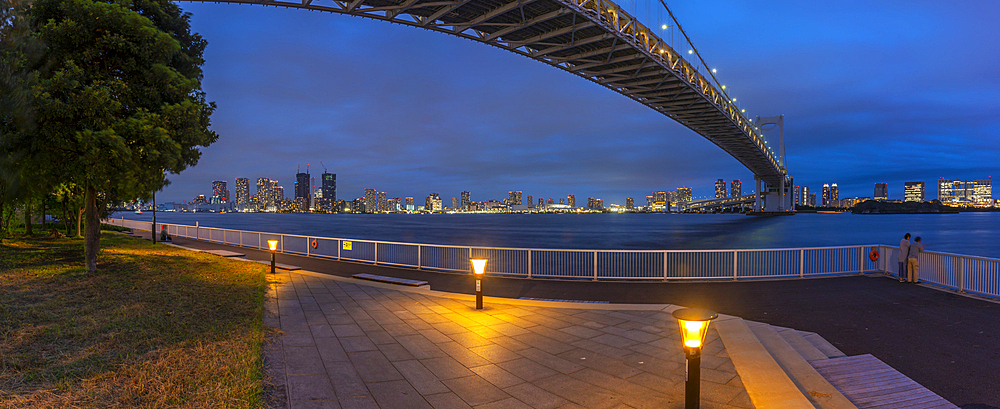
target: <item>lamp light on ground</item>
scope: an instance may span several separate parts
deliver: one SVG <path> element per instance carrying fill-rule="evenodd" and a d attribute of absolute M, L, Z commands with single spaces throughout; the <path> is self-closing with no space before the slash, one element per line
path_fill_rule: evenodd
<path fill-rule="evenodd" d="M 488 259 L 482 258 L 477 259 L 470 259 L 476 280 L 476 309 L 479 310 L 483 309 L 483 297 L 481 280 L 485 273 L 485 270 Z"/>
<path fill-rule="evenodd" d="M 683 342 L 683 347 L 686 358 L 685 401 L 685 409 L 698 409 L 700 405 L 700 357 L 710 321 L 718 317 L 717 313 L 711 310 L 696 308 L 687 308 L 674 311 L 672 315 L 678 320 Z"/>
<path fill-rule="evenodd" d="M 277 249 L 278 241 L 279 240 L 268 240 L 268 244 L 271 255 L 271 273 L 274 274 L 275 272 L 275 254 Z"/>

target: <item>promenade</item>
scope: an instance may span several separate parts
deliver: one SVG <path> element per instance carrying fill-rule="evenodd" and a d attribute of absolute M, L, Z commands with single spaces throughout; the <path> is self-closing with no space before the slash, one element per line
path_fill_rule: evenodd
<path fill-rule="evenodd" d="M 964 408 L 1000 408 L 1000 395 L 995 387 L 1000 367 L 996 342 L 1000 337 L 1000 315 L 997 303 L 962 296 L 919 285 L 906 285 L 875 275 L 819 279 L 774 281 L 699 283 L 639 283 L 533 280 L 488 277 L 484 284 L 485 295 L 496 297 L 600 301 L 630 304 L 666 304 L 707 308 L 749 320 L 818 333 L 848 355 L 871 354 L 934 392 Z M 434 291 L 469 294 L 474 287 L 471 276 L 377 266 L 278 254 L 278 262 L 295 265 L 314 272 L 344 277 L 363 272 L 428 281 Z M 179 238 L 176 244 L 201 249 L 225 249 L 245 253 L 249 259 L 263 260 L 269 258 L 267 252 Z M 311 288 L 309 282 L 317 278 L 302 278 L 298 284 L 293 273 L 286 284 L 295 290 Z M 714 404 L 740 408 L 738 399 Z M 675 324 L 662 326 L 662 331 L 669 331 Z M 526 307 L 516 306 L 515 311 L 522 314 Z M 664 332 L 661 336 L 668 340 L 671 334 Z M 495 310 L 492 314 L 508 314 Z"/>

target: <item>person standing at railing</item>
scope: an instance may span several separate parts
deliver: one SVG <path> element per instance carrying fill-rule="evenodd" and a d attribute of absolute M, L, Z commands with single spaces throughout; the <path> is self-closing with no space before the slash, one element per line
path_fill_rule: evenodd
<path fill-rule="evenodd" d="M 910 233 L 906 233 L 900 243 L 900 249 L 899 253 L 897 257 L 899 264 L 898 273 L 900 283 L 907 281 L 907 271 L 908 257 L 910 246 L 909 238 L 911 237 Z"/>
<path fill-rule="evenodd" d="M 919 283 L 918 274 L 918 257 L 920 252 L 924 251 L 924 247 L 922 246 L 920 237 L 916 237 L 914 241 L 915 242 L 910 245 L 908 259 L 909 283 Z"/>

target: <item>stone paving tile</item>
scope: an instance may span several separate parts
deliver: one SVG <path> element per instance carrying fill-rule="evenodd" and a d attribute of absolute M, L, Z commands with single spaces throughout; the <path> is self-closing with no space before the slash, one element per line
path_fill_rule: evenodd
<path fill-rule="evenodd" d="M 532 382 L 537 380 L 555 375 L 560 372 L 540 364 L 532 360 L 525 358 L 499 363 L 497 366 L 528 382 Z"/>
<path fill-rule="evenodd" d="M 409 360 L 407 361 L 401 361 L 393 363 L 396 368 L 417 391 L 423 395 L 429 395 L 441 393 L 445 393 L 450 391 L 436 376 L 421 363 L 416 360 Z"/>
<path fill-rule="evenodd" d="M 344 350 L 349 353 L 354 352 L 373 351 L 378 349 L 374 343 L 366 336 L 355 336 L 353 337 L 342 337 L 338 338 L 339 341 Z"/>
<path fill-rule="evenodd" d="M 498 388 L 479 376 L 474 375 L 470 376 L 445 380 L 443 382 L 456 394 L 464 400 L 467 404 L 474 406 L 497 401 L 511 397 L 507 393 Z"/>
<path fill-rule="evenodd" d="M 493 363 L 496 363 L 508 361 L 520 358 L 522 356 L 510 350 L 499 345 L 493 344 L 495 345 L 489 345 L 471 348 L 468 350 L 480 356 Z"/>
<path fill-rule="evenodd" d="M 492 384 L 500 388 L 504 388 L 516 385 L 524 382 L 524 380 L 497 366 L 492 364 L 469 368 L 475 373 Z"/>
<path fill-rule="evenodd" d="M 570 362 L 574 362 L 580 365 L 597 370 L 616 377 L 623 378 L 633 376 L 643 371 L 624 364 L 622 361 L 586 350 L 580 349 L 576 349 L 557 355 L 557 356 Z"/>
<path fill-rule="evenodd" d="M 295 401 L 291 402 L 290 409 L 340 409 L 341 407 L 337 400 L 326 400 L 324 401 Z"/>
<path fill-rule="evenodd" d="M 455 342 L 451 341 L 452 342 L 439 343 L 437 346 L 450 356 L 462 364 L 469 368 L 488 364 L 491 362 L 480 355 L 475 353 Z"/>
<path fill-rule="evenodd" d="M 434 344 L 421 335 L 417 334 L 416 335 L 398 336 L 396 337 L 396 341 L 406 349 L 411 354 L 417 359 L 423 359 L 441 357 L 447 356 L 447 354 Z"/>
<path fill-rule="evenodd" d="M 288 375 L 311 374 L 325 374 L 325 369 L 319 353 L 316 347 L 296 347 L 288 346 L 284 348 L 286 371 Z"/>
<path fill-rule="evenodd" d="M 368 383 L 398 380 L 403 379 L 403 376 L 397 371 L 393 365 L 381 352 L 377 351 L 353 352 L 349 352 L 348 355 L 352 363 L 364 382 Z"/>
<path fill-rule="evenodd" d="M 481 405 L 475 406 L 475 409 L 531 409 L 531 406 L 528 405 L 515 398 L 511 397 L 503 400 L 485 404 Z"/>
<path fill-rule="evenodd" d="M 338 399 L 342 409 L 381 409 L 371 396 L 352 396 Z"/>
<path fill-rule="evenodd" d="M 450 393 L 446 393 L 423 396 L 435 409 L 469 409 L 473 408 L 470 406 L 457 395 Z"/>
<path fill-rule="evenodd" d="M 518 354 L 549 368 L 565 374 L 574 372 L 584 368 L 579 364 L 574 362 L 568 361 L 564 359 L 535 348 L 519 351 Z"/>
<path fill-rule="evenodd" d="M 282 338 L 283 345 L 288 346 L 315 346 L 315 342 L 313 337 L 307 326 L 303 331 L 285 331 Z"/>
<path fill-rule="evenodd" d="M 335 362 L 325 364 L 329 380 L 332 384 L 337 396 L 341 398 L 355 396 L 368 396 L 369 392 L 363 381 L 351 362 Z"/>
<path fill-rule="evenodd" d="M 335 399 L 337 396 L 332 385 L 331 386 L 330 380 L 326 374 L 317 374 L 313 375 L 287 375 L 287 380 L 289 387 L 289 399 L 292 401 L 317 400 L 324 400 Z"/>
<path fill-rule="evenodd" d="M 390 362 L 416 359 L 406 349 L 397 343 L 393 343 L 391 344 L 380 344 L 376 346 Z"/>
<path fill-rule="evenodd" d="M 470 376 L 475 374 L 471 370 L 454 359 L 450 357 L 440 357 L 436 358 L 423 359 L 419 361 L 440 379 L 444 380 Z"/>
<path fill-rule="evenodd" d="M 613 408 L 623 402 L 622 396 L 606 389 L 581 381 L 570 376 L 560 374 L 534 382 L 534 385 L 571 402 L 590 409 L 608 409 Z"/>
<path fill-rule="evenodd" d="M 569 402 L 530 383 L 521 383 L 521 384 L 502 389 L 507 393 L 534 408 L 539 409 L 550 409 L 557 408 Z"/>
<path fill-rule="evenodd" d="M 381 408 L 405 408 L 420 409 L 424 408 L 431 409 L 430 405 L 407 381 L 399 380 L 369 384 L 369 388 L 372 392 L 372 396 Z"/>
<path fill-rule="evenodd" d="M 346 353 L 341 345 L 339 340 L 335 338 L 315 338 L 315 345 L 324 363 L 329 362 L 347 361 L 349 360 Z"/>

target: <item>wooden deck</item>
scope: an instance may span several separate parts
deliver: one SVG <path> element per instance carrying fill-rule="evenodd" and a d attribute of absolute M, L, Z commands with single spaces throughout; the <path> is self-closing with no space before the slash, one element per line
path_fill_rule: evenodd
<path fill-rule="evenodd" d="M 883 409 L 897 408 L 942 409 L 951 408 L 958 409 L 958 407 L 912 380 L 870 354 L 811 361 L 813 367 L 860 409 L 874 408 Z"/>

